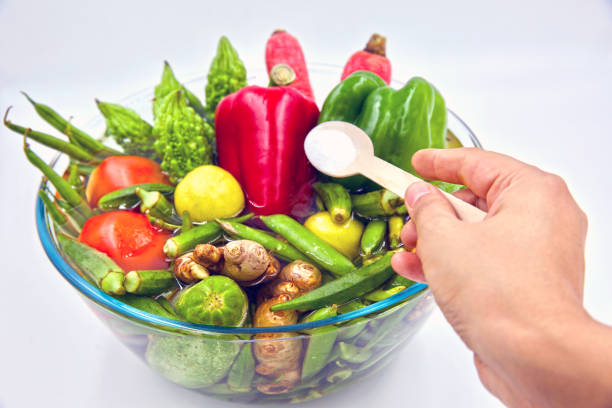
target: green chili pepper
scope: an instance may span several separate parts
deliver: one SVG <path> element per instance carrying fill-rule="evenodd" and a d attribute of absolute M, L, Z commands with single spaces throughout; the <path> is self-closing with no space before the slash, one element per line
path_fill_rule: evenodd
<path fill-rule="evenodd" d="M 92 155 L 92 154 L 78 146 L 42 132 L 37 131 L 14 124 L 7 119 L 8 114 L 11 107 L 6 110 L 4 117 L 3 122 L 6 127 L 23 136 L 25 136 L 55 150 L 66 154 L 75 160 L 88 163 L 98 163 L 102 161 Z"/>
<path fill-rule="evenodd" d="M 164 252 L 168 257 L 173 259 L 182 254 L 195 248 L 196 245 L 202 243 L 211 243 L 221 237 L 223 229 L 215 222 L 208 222 L 203 224 L 196 226 L 169 239 L 164 246 Z M 250 213 L 245 215 L 222 221 L 228 221 L 238 223 L 243 222 L 251 218 L 254 214 Z"/>
<path fill-rule="evenodd" d="M 124 286 L 127 292 L 140 295 L 158 295 L 176 286 L 176 281 L 172 272 L 165 270 L 137 270 L 128 272 L 125 276 Z"/>
<path fill-rule="evenodd" d="M 353 195 L 351 196 L 353 208 L 359 215 L 369 218 L 389 215 L 406 213 L 406 210 L 403 199 L 390 191 L 383 189 L 361 194 Z"/>
<path fill-rule="evenodd" d="M 340 304 L 369 292 L 379 286 L 394 274 L 391 264 L 392 253 L 387 253 L 379 260 L 371 264 L 355 270 L 341 277 L 303 295 L 286 302 L 277 304 L 271 307 L 271 311 L 290 310 L 311 310 L 324 306 L 334 304 Z"/>
<path fill-rule="evenodd" d="M 326 209 L 330 212 L 331 218 L 336 224 L 344 224 L 351 216 L 352 205 L 351 202 L 351 198 L 347 190 L 342 185 L 334 183 L 324 183 L 318 182 L 313 184 L 314 189 L 323 202 Z"/>
<path fill-rule="evenodd" d="M 113 137 L 116 142 L 121 146 L 126 154 L 142 156 L 153 159 L 156 155 L 153 145 L 155 137 L 152 131 L 152 126 L 144 120 L 133 110 L 119 105 L 100 101 L 96 99 L 95 101 L 100 111 L 106 120 L 106 128 L 105 135 Z"/>
<path fill-rule="evenodd" d="M 279 214 L 278 215 L 262 216 L 260 218 L 268 228 L 285 238 L 291 244 L 315 261 L 325 269 L 337 276 L 341 276 L 353 271 L 355 267 L 352 262 L 336 250 L 330 245 L 316 236 L 302 225 L 287 215 Z"/>
<path fill-rule="evenodd" d="M 383 248 L 387 224 L 384 220 L 373 220 L 369 222 L 364 231 L 361 240 L 361 248 L 363 256 L 367 258 L 370 257 Z"/>
<path fill-rule="evenodd" d="M 265 231 L 247 226 L 235 221 L 227 220 L 218 220 L 216 221 L 223 230 L 233 238 L 249 240 L 254 241 L 260 244 L 269 251 L 273 252 L 275 256 L 289 262 L 296 260 L 301 260 L 318 265 L 308 257 L 289 244 L 274 237 Z"/>
<path fill-rule="evenodd" d="M 52 202 L 47 193 L 43 190 L 39 190 L 38 194 L 43 202 L 45 207 L 55 226 L 62 232 L 72 237 L 78 237 L 80 231 L 76 228 L 62 211 Z"/>
<path fill-rule="evenodd" d="M 247 86 L 246 75 L 246 70 L 236 51 L 227 38 L 223 35 L 219 40 L 217 48 L 217 53 L 213 59 L 209 69 L 205 91 L 206 97 L 206 107 L 209 119 L 214 120 L 214 114 L 217 106 L 224 97 L 246 86 Z"/>
<path fill-rule="evenodd" d="M 65 235 L 59 234 L 57 238 L 64 252 L 76 265 L 79 269 L 98 285 L 98 287 L 108 294 L 121 295 L 125 293 L 124 282 L 124 271 L 110 258 L 105 254 L 92 248 Z"/>
<path fill-rule="evenodd" d="M 170 224 L 181 224 L 181 220 L 176 213 L 173 205 L 158 191 L 148 191 L 137 187 L 135 190 L 136 195 L 140 198 L 141 202 L 140 209 L 142 213 L 149 215 L 154 218 L 160 219 Z"/>
<path fill-rule="evenodd" d="M 446 107 L 443 99 L 435 87 L 424 79 L 416 77 L 411 79 L 399 90 L 388 87 L 377 75 L 364 71 L 359 71 L 352 74 L 335 87 L 330 93 L 323 105 L 318 122 L 337 120 L 353 123 L 365 131 L 373 141 L 375 155 L 380 158 L 416 175 L 411 163 L 412 154 L 423 148 L 444 148 L 446 129 Z M 360 176 L 346 179 L 337 179 L 339 183 L 350 189 L 354 189 L 367 185 L 369 189 L 375 188 L 373 183 Z"/>
<path fill-rule="evenodd" d="M 145 191 L 157 191 L 166 195 L 172 194 L 174 191 L 174 187 L 166 184 L 152 183 L 134 185 L 108 193 L 100 198 L 98 202 L 98 207 L 105 211 L 110 211 L 120 209 L 128 209 L 134 207 L 140 203 L 140 199 L 136 194 L 136 189 L 139 188 Z"/>
<path fill-rule="evenodd" d="M 21 92 L 34 107 L 39 116 L 56 129 L 69 137 L 70 141 L 75 144 L 93 154 L 105 157 L 115 155 L 122 155 L 122 153 L 103 144 L 86 133 L 72 125 L 49 106 L 35 102 L 25 92 Z"/>
<path fill-rule="evenodd" d="M 395 249 L 401 247 L 401 231 L 404 225 L 404 218 L 401 216 L 393 216 L 388 219 L 389 233 L 389 243 L 390 249 Z"/>
<path fill-rule="evenodd" d="M 130 306 L 148 313 L 160 316 L 166 318 L 177 320 L 183 320 L 178 316 L 165 308 L 152 298 L 147 296 L 141 296 L 127 293 L 121 296 L 116 296 L 115 298 Z"/>
<path fill-rule="evenodd" d="M 245 392 L 250 390 L 252 381 L 255 375 L 255 360 L 253 356 L 251 343 L 246 343 L 243 347 L 237 358 L 234 362 L 228 374 L 227 383 L 230 389 L 240 392 Z"/>
<path fill-rule="evenodd" d="M 302 380 L 306 380 L 313 377 L 325 367 L 328 358 L 334 346 L 338 333 L 338 328 L 334 326 L 324 326 L 305 331 L 310 334 L 302 366 Z M 305 317 L 302 321 L 303 323 L 315 321 L 337 316 L 337 305 L 333 305 L 315 311 Z"/>
<path fill-rule="evenodd" d="M 86 219 L 90 218 L 93 214 L 91 209 L 83 197 L 76 192 L 68 182 L 59 175 L 48 165 L 30 149 L 28 144 L 24 140 L 24 151 L 28 160 L 44 174 L 53 185 L 64 200 Z"/>

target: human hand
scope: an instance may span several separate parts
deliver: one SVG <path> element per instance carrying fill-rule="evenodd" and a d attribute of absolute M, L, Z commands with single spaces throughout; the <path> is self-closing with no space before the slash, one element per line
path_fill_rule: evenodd
<path fill-rule="evenodd" d="M 444 315 L 474 354 L 477 370 L 484 385 L 509 406 L 579 406 L 594 392 L 592 386 L 567 388 L 568 381 L 585 381 L 579 367 L 587 361 L 576 362 L 570 371 L 564 353 L 568 351 L 566 341 L 569 335 L 578 347 L 585 347 L 573 333 L 577 330 L 587 334 L 595 325 L 582 307 L 584 272 L 584 246 L 587 227 L 586 217 L 575 202 L 562 179 L 506 156 L 477 149 L 455 149 L 441 150 L 427 149 L 414 154 L 413 167 L 425 178 L 463 184 L 469 188 L 456 195 L 488 212 L 484 222 L 470 223 L 461 221 L 446 198 L 436 188 L 425 182 L 412 185 L 406 192 L 406 204 L 412 219 L 402 230 L 402 240 L 407 248 L 416 248 L 416 253 L 405 252 L 394 255 L 393 267 L 399 273 L 413 280 L 426 281 Z"/>

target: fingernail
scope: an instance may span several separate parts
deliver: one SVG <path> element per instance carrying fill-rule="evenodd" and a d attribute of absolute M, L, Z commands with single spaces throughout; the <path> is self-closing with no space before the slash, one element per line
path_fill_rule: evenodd
<path fill-rule="evenodd" d="M 425 182 L 418 182 L 410 185 L 406 191 L 405 196 L 405 200 L 408 207 L 413 208 L 418 199 L 432 192 L 432 186 Z"/>

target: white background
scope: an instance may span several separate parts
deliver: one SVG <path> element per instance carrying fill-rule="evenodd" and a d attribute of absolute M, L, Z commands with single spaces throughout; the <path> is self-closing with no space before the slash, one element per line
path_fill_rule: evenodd
<path fill-rule="evenodd" d="M 511 1 L 370 1 L 264 1 L 134 2 L 109 0 L 98 2 L 56 0 L 45 2 L 0 0 L 0 110 L 13 104 L 12 121 L 37 128 L 45 128 L 18 91 L 23 90 L 55 107 L 81 126 L 97 113 L 92 98 L 116 101 L 137 90 L 157 84 L 164 59 L 170 60 L 179 79 L 205 74 L 220 34 L 228 35 L 248 67 L 262 68 L 265 39 L 275 28 L 286 28 L 299 38 L 309 61 L 342 65 L 351 52 L 361 48 L 374 30 L 388 36 L 388 55 L 393 63 L 394 77 L 404 80 L 414 75 L 423 75 L 439 87 L 449 106 L 467 121 L 488 149 L 504 152 L 562 175 L 591 220 L 587 252 L 586 308 L 598 319 L 612 324 L 612 282 L 608 264 L 612 224 L 609 220 L 612 122 L 612 2 L 601 0 Z M 23 158 L 20 137 L 1 128 L 0 133 L 0 213 L 3 217 L 0 235 L 0 289 L 0 407 L 71 406 L 104 407 L 231 406 L 176 387 L 156 375 L 116 340 L 47 261 L 35 233 L 34 198 L 40 175 Z M 437 310 L 424 328 L 381 376 L 309 405 L 313 407 L 334 406 L 371 407 L 496 407 L 500 404 L 481 387 L 472 364 L 472 357 Z M 36 146 L 36 150 L 49 159 L 52 153 Z"/>

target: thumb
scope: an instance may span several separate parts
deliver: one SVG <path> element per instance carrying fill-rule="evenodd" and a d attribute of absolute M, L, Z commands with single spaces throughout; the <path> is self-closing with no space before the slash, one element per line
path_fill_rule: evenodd
<path fill-rule="evenodd" d="M 454 224 L 459 219 L 454 209 L 448 199 L 437 188 L 430 184 L 425 182 L 418 182 L 410 185 L 406 191 L 405 196 L 406 207 L 411 218 L 415 224 L 419 239 L 428 239 L 428 236 L 433 233 L 438 233 L 447 226 Z"/>

